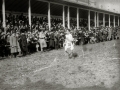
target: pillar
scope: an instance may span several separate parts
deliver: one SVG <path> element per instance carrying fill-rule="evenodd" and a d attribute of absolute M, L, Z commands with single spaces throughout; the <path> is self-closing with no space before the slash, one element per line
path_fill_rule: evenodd
<path fill-rule="evenodd" d="M 77 8 L 77 29 L 79 29 L 79 8 Z"/>
<path fill-rule="evenodd" d="M 99 27 L 99 12 L 97 12 L 97 27 Z"/>
<path fill-rule="evenodd" d="M 67 15 L 68 19 L 67 18 L 68 22 L 68 29 L 70 29 L 70 10 L 69 9 L 70 7 L 68 5 L 68 11 Z"/>
<path fill-rule="evenodd" d="M 103 12 L 103 25 L 105 28 L 105 14 Z"/>
<path fill-rule="evenodd" d="M 114 21 L 113 19 L 114 26 L 115 28 L 115 14 L 114 16 Z"/>
<path fill-rule="evenodd" d="M 90 30 L 90 10 L 88 10 L 88 30 Z"/>
<path fill-rule="evenodd" d="M 63 26 L 65 29 L 65 6 L 63 4 Z"/>
<path fill-rule="evenodd" d="M 5 0 L 2 0 L 2 10 L 3 22 L 3 26 L 5 34 L 6 32 L 5 27 L 6 29 L 6 24 L 5 11 Z"/>
<path fill-rule="evenodd" d="M 49 30 L 51 30 L 51 21 L 50 8 L 50 3 L 48 1 L 48 22 Z"/>
<path fill-rule="evenodd" d="M 119 15 L 118 17 L 118 27 L 119 25 Z"/>
<path fill-rule="evenodd" d="M 32 25 L 31 20 L 31 0 L 29 0 L 29 1 L 28 14 L 29 19 L 30 31 L 31 29 L 31 23 Z"/>
<path fill-rule="evenodd" d="M 96 11 L 94 14 L 94 27 L 96 27 Z"/>
<path fill-rule="evenodd" d="M 111 26 L 110 15 L 109 16 L 109 28 Z"/>

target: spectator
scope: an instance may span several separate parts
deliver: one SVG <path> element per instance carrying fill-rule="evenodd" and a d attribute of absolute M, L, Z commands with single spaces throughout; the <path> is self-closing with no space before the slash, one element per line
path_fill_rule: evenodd
<path fill-rule="evenodd" d="M 17 53 L 21 51 L 18 41 L 18 39 L 16 35 L 16 33 L 17 32 L 13 31 L 11 36 L 10 37 L 10 43 L 11 51 L 11 55 L 15 57 L 16 59 Z"/>
<path fill-rule="evenodd" d="M 27 47 L 27 38 L 25 34 L 25 29 L 23 29 L 21 30 L 20 43 L 21 49 L 23 56 L 26 56 L 27 54 L 27 50 L 28 52 Z"/>
<path fill-rule="evenodd" d="M 41 51 L 45 51 L 45 50 L 47 46 L 45 38 L 46 38 L 45 33 L 43 28 L 39 34 L 39 41 L 41 49 Z"/>

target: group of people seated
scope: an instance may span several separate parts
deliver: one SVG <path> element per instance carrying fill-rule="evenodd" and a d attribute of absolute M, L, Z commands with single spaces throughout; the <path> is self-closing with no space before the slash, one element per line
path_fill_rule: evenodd
<path fill-rule="evenodd" d="M 60 19 L 54 20 L 52 20 L 51 26 L 51 30 L 49 30 L 48 25 L 46 18 L 41 18 L 39 19 L 35 17 L 32 21 L 32 26 L 31 28 L 28 24 L 28 19 L 26 18 L 21 14 L 20 16 L 16 16 L 16 17 L 9 15 L 9 17 L 7 17 L 7 25 L 5 31 L 1 26 L 0 31 L 0 56 L 1 58 L 8 57 L 26 56 L 26 55 L 34 53 L 40 51 L 47 51 L 56 49 L 57 50 L 61 48 L 63 48 L 65 40 L 66 30 L 67 32 L 68 28 L 63 28 L 62 23 L 59 22 L 61 21 Z M 101 42 L 108 41 L 116 39 L 119 39 L 119 27 L 102 27 L 104 26 L 96 27 L 91 27 L 91 28 L 89 31 L 87 27 L 81 27 L 78 29 L 74 26 L 72 26 L 69 30 L 75 40 L 74 40 L 75 45 L 84 45 L 89 43 L 94 44 L 92 43 L 97 43 Z M 6 30 L 6 34 L 5 32 Z"/>

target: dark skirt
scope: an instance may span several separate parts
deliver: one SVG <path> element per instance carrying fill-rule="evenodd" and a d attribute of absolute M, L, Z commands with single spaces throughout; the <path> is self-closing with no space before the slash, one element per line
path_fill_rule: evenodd
<path fill-rule="evenodd" d="M 52 39 L 50 39 L 50 42 L 49 47 L 54 48 L 55 46 L 54 40 Z"/>

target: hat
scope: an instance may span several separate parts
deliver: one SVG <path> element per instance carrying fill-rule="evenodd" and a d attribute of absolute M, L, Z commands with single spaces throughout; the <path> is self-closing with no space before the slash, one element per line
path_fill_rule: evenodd
<path fill-rule="evenodd" d="M 5 35 L 5 32 L 2 32 L 1 35 Z"/>
<path fill-rule="evenodd" d="M 40 30 L 45 30 L 45 28 L 40 28 Z"/>
<path fill-rule="evenodd" d="M 20 32 L 17 32 L 18 35 Z"/>
<path fill-rule="evenodd" d="M 16 30 L 13 30 L 12 33 L 16 33 Z"/>
<path fill-rule="evenodd" d="M 26 29 L 21 29 L 20 31 L 21 33 L 25 33 Z"/>
<path fill-rule="evenodd" d="M 8 32 L 7 35 L 10 35 L 10 32 Z"/>

